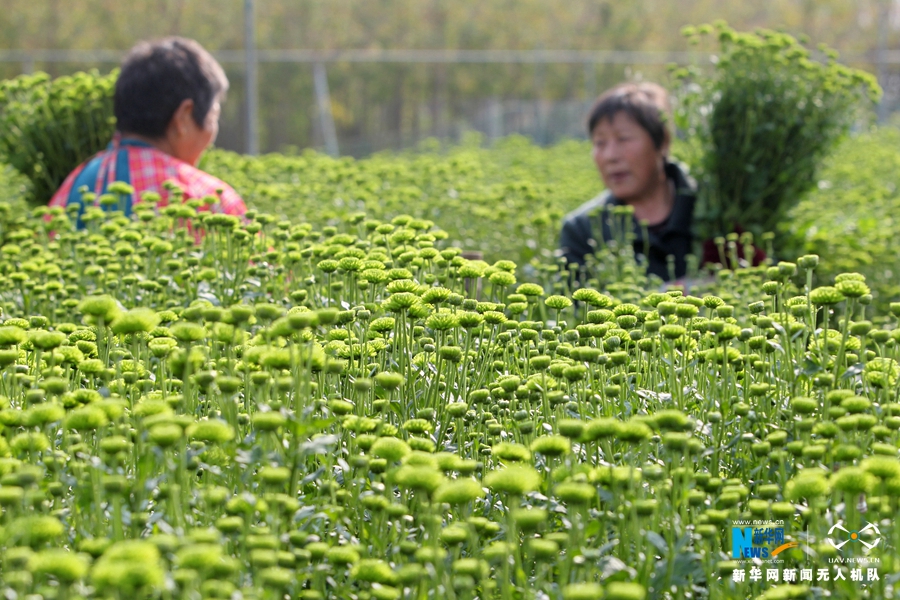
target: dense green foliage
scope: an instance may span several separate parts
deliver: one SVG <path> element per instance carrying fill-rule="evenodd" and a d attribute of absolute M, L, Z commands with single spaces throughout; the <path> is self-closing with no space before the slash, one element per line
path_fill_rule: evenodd
<path fill-rule="evenodd" d="M 591 161 L 588 143 L 569 141 L 550 148 L 541 148 L 520 137 L 506 138 L 489 148 L 482 145 L 480 136 L 472 135 L 464 144 L 442 149 L 434 142 L 423 145 L 416 153 L 380 154 L 358 160 L 348 157 L 337 159 L 309 151 L 296 156 L 272 154 L 256 158 L 218 151 L 207 154 L 201 166 L 232 184 L 251 206 L 295 220 L 301 220 L 318 227 L 338 222 L 360 211 L 372 218 L 388 220 L 402 213 L 440 223 L 454 244 L 468 251 L 482 252 L 487 260 L 512 259 L 523 265 L 535 258 L 550 261 L 558 241 L 559 228 L 563 215 L 600 192 L 603 183 Z"/>
<path fill-rule="evenodd" d="M 823 163 L 819 184 L 796 206 L 779 226 L 789 244 L 783 251 L 791 253 L 815 252 L 824 258 L 820 272 L 826 278 L 848 269 L 864 273 L 882 304 L 900 297 L 900 245 L 900 219 L 900 131 L 893 127 L 883 127 L 844 141 Z"/>
<path fill-rule="evenodd" d="M 408 216 L 378 221 L 350 215 L 320 229 L 253 210 L 245 223 L 235 217 L 199 212 L 201 200 L 165 207 L 137 204 L 133 220 L 92 206 L 84 216 L 88 228 L 76 232 L 62 209 L 41 209 L 28 219 L 0 207 L 0 567 L 6 596 L 194 598 L 473 598 L 636 599 L 661 597 L 756 598 L 882 598 L 894 596 L 900 528 L 893 519 L 900 507 L 900 305 L 874 316 L 864 277 L 848 272 L 827 286 L 811 287 L 817 257 L 721 274 L 712 294 L 659 293 L 639 273 L 627 246 L 618 255 L 602 250 L 608 280 L 570 291 L 552 263 L 539 270 L 538 284 L 517 282 L 515 261 L 467 261 L 433 222 Z M 737 519 L 778 520 L 795 547 L 767 568 L 841 571 L 845 581 L 734 581 L 734 573 L 750 567 L 731 559 L 731 527 Z M 853 581 L 849 566 L 829 563 L 831 557 L 863 557 L 860 543 L 838 550 L 826 540 L 835 522 L 854 532 L 876 522 L 881 540 L 867 554 L 882 572 L 878 580 Z M 871 526 L 861 538 L 875 544 Z"/>
<path fill-rule="evenodd" d="M 10 164 L 31 180 L 30 192 L 34 204 L 45 204 L 74 167 L 106 146 L 112 137 L 114 126 L 112 95 L 116 72 L 103 76 L 95 71 L 52 79 L 46 74 L 26 75 L 0 82 L 0 161 Z"/>
<path fill-rule="evenodd" d="M 29 180 L 23 175 L 8 165 L 0 163 L 0 203 L 8 204 L 13 211 L 19 211 L 24 214 L 28 209 L 27 201 L 30 196 L 29 192 L 30 184 Z"/>
<path fill-rule="evenodd" d="M 881 91 L 873 75 L 836 63 L 836 54 L 826 49 L 827 60 L 824 64 L 813 59 L 810 52 L 790 35 L 773 31 L 741 33 L 721 24 L 686 29 L 686 35 L 696 41 L 708 35 L 715 40 L 717 60 L 710 73 L 697 68 L 679 69 L 676 73 L 683 82 L 677 125 L 684 130 L 698 151 L 694 165 L 701 183 L 697 219 L 703 237 L 728 234 L 737 225 L 758 234 L 776 229 L 792 206 L 814 187 L 820 162 L 861 115 L 861 109 L 878 100 Z"/>

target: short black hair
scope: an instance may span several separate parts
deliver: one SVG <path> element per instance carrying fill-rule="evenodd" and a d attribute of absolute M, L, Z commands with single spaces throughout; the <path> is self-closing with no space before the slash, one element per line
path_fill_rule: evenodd
<path fill-rule="evenodd" d="M 605 92 L 597 99 L 588 116 L 588 136 L 592 135 L 597 125 L 604 120 L 612 120 L 617 113 L 624 112 L 637 122 L 650 136 L 656 148 L 660 149 L 669 138 L 667 127 L 667 115 L 669 111 L 668 96 L 664 88 L 655 83 L 644 82 L 640 83 L 624 83 L 616 86 Z"/>
<path fill-rule="evenodd" d="M 119 132 L 131 133 L 157 139 L 164 136 L 169 123 L 178 107 L 185 99 L 194 100 L 193 117 L 198 126 L 204 127 L 207 116 L 214 103 L 223 99 L 228 87 L 228 81 L 223 70 L 216 60 L 195 40 L 177 37 L 169 37 L 160 40 L 140 42 L 131 49 L 123 61 L 114 92 L 114 111 L 117 122 L 116 127 Z"/>

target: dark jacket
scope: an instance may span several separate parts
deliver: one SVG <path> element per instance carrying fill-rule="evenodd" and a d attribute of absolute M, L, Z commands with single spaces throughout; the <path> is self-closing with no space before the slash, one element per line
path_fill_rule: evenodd
<path fill-rule="evenodd" d="M 647 272 L 658 276 L 667 282 L 670 278 L 667 256 L 674 255 L 675 279 L 686 276 L 686 256 L 692 252 L 693 240 L 692 230 L 694 207 L 696 199 L 696 183 L 678 163 L 667 162 L 665 166 L 666 177 L 674 182 L 676 192 L 673 209 L 668 218 L 661 226 L 652 228 L 648 233 L 649 248 L 646 256 L 643 230 L 636 219 L 632 219 L 634 231 L 634 253 L 640 262 L 647 264 Z M 595 232 L 601 232 L 603 244 L 614 239 L 612 207 L 625 205 L 607 190 L 569 214 L 565 217 L 560 238 L 560 255 L 565 257 L 568 263 L 584 264 L 586 255 L 593 253 L 601 242 L 594 238 Z"/>

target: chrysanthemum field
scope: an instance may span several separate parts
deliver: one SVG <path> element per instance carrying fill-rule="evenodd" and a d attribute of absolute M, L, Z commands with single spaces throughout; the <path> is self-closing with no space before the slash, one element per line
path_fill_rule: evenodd
<path fill-rule="evenodd" d="M 819 256 L 719 272 L 712 283 L 667 291 L 644 277 L 629 251 L 606 248 L 594 264 L 594 276 L 579 283 L 550 259 L 529 265 L 466 259 L 436 222 L 408 216 L 379 220 L 352 213 L 319 228 L 252 210 L 244 221 L 202 210 L 202 200 L 160 209 L 147 197 L 130 220 L 114 210 L 88 209 L 82 231 L 63 212 L 38 209 L 28 218 L 0 204 L 0 589 L 4 598 L 275 598 L 442 599 L 885 598 L 897 596 L 900 492 L 899 305 L 877 312 L 864 277 L 853 272 L 818 282 Z M 118 208 L 116 195 L 100 199 L 106 209 Z"/>

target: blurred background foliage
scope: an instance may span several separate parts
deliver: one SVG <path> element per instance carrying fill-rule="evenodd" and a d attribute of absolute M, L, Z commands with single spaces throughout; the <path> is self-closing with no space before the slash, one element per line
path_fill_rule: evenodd
<path fill-rule="evenodd" d="M 756 3 L 725 3 L 702 0 L 619 2 L 611 0 L 453 0 L 255 0 L 259 49 L 437 49 L 689 51 L 690 47 L 680 34 L 682 26 L 722 19 L 741 31 L 767 26 L 794 34 L 801 32 L 842 52 L 851 64 L 872 71 L 879 18 L 888 17 L 885 31 L 887 48 L 900 41 L 900 9 L 894 0 L 781 0 Z M 435 64 L 329 63 L 326 69 L 341 152 L 357 156 L 381 149 L 411 147 L 424 138 L 458 139 L 468 129 L 493 130 L 502 134 L 524 133 L 541 143 L 583 134 L 584 113 L 591 99 L 604 89 L 626 78 L 665 79 L 665 60 L 657 64 Z M 125 3 L 112 0 L 2 0 L 4 18 L 0 20 L 0 49 L 127 49 L 138 39 L 173 34 L 194 37 L 212 51 L 243 49 L 243 0 L 194 1 L 170 0 Z M 325 147 L 315 101 L 312 64 L 260 64 L 260 149 L 278 152 L 286 147 Z M 243 66 L 230 62 L 224 65 L 233 86 L 224 109 L 219 147 L 244 151 Z M 31 68 L 58 75 L 95 67 L 108 72 L 114 64 L 0 63 L 0 77 L 7 78 Z"/>

